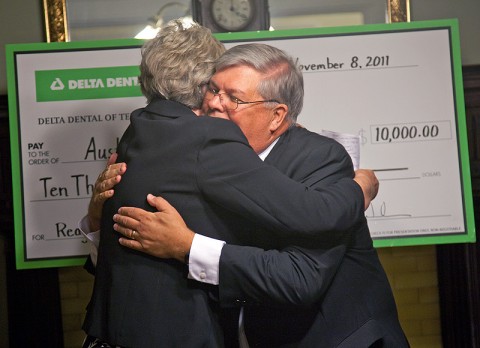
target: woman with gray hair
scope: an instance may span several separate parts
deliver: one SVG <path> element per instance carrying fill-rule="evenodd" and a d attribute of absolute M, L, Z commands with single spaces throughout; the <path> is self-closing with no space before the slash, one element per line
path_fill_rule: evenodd
<path fill-rule="evenodd" d="M 192 109 L 199 109 L 202 103 L 203 95 L 199 87 L 207 83 L 214 72 L 214 65 L 216 61 L 225 51 L 223 44 L 213 37 L 210 30 L 195 23 L 186 26 L 179 20 L 173 20 L 161 29 L 157 37 L 145 43 L 142 49 L 142 60 L 140 66 L 140 81 L 142 92 L 149 103 L 156 98 L 162 98 L 181 103 Z"/>
<path fill-rule="evenodd" d="M 177 153 L 190 145 L 180 145 L 173 139 L 159 149 L 155 139 L 167 137 L 177 131 L 176 141 L 182 137 L 183 122 L 194 124 L 198 117 L 204 94 L 203 86 L 207 83 L 214 71 L 214 63 L 225 51 L 224 46 L 213 37 L 210 30 L 195 23 L 185 25 L 179 20 L 173 20 L 163 27 L 157 36 L 143 44 L 140 68 L 140 81 L 141 89 L 148 102 L 146 107 L 134 111 L 130 118 L 131 122 L 117 148 L 118 160 L 127 163 L 129 170 L 115 189 L 115 196 L 107 201 L 102 210 L 100 202 L 90 201 L 88 223 L 92 232 L 101 229 L 97 261 L 93 260 L 95 268 L 90 267 L 87 260 L 86 268 L 96 275 L 94 289 L 83 326 L 87 336 L 82 347 L 222 347 L 223 339 L 216 315 L 211 310 L 208 295 L 201 287 L 188 288 L 182 265 L 149 258 L 122 247 L 118 244 L 119 235 L 113 231 L 112 217 L 121 205 L 129 205 L 147 208 L 145 198 L 148 192 L 162 193 L 166 177 L 159 174 L 163 172 L 172 175 L 172 168 L 182 166 L 182 162 L 193 162 L 193 158 L 186 159 Z M 173 181 L 190 183 L 192 179 L 173 172 Z M 184 126 L 186 139 L 193 138 L 188 136 L 188 126 Z M 184 315 L 174 316 L 177 311 Z"/>

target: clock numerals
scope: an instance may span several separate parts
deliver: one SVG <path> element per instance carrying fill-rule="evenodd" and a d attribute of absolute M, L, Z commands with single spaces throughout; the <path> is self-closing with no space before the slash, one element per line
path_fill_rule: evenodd
<path fill-rule="evenodd" d="M 237 30 L 241 29 L 246 26 L 249 22 L 252 16 L 252 8 L 250 2 L 247 0 L 215 0 L 212 5 L 213 18 L 219 26 L 228 30 Z"/>
<path fill-rule="evenodd" d="M 268 30 L 270 21 L 268 6 L 268 0 L 192 0 L 192 16 L 194 20 L 209 28 L 214 32 L 231 32 L 260 30 Z"/>

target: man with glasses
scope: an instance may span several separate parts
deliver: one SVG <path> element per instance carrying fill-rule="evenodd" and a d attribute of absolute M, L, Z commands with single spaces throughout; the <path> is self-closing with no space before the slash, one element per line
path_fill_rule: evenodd
<path fill-rule="evenodd" d="M 156 256 L 188 261 L 190 277 L 200 282 L 219 285 L 219 302 L 227 308 L 246 304 L 244 316 L 248 341 L 251 345 L 269 347 L 285 345 L 308 347 L 404 347 L 408 345 L 398 321 L 395 305 L 389 284 L 372 243 L 364 215 L 344 234 L 333 222 L 330 234 L 302 235 L 302 227 L 298 227 L 297 234 L 286 235 L 275 230 L 274 226 L 266 226 L 269 232 L 257 228 L 248 232 L 248 239 L 240 242 L 265 248 L 236 246 L 227 239 L 228 244 L 199 235 L 212 232 L 193 228 L 197 235 L 188 229 L 175 210 L 160 198 L 148 197 L 149 203 L 159 209 L 161 213 L 149 213 L 136 208 L 121 208 L 115 219 L 115 229 L 128 238 L 119 239 L 122 245 Z M 313 189 L 327 188 L 341 177 L 352 176 L 351 162 L 345 158 L 344 151 L 329 140 L 295 126 L 296 118 L 301 109 L 303 97 L 303 84 L 293 63 L 283 52 L 266 45 L 250 44 L 233 47 L 222 56 L 216 66 L 216 72 L 207 86 L 204 107 L 210 116 L 229 119 L 238 125 L 257 154 L 289 176 Z M 316 258 L 315 252 L 339 244 L 347 245 L 347 252 L 328 290 L 323 289 L 312 295 L 308 286 L 318 290 L 318 283 L 314 272 L 307 271 L 305 260 Z M 279 303 L 295 305 L 308 303 L 308 307 L 278 307 Z M 289 245 L 299 245 L 308 248 L 297 254 Z M 252 180 L 249 185 L 268 185 L 268 181 L 259 183 Z M 215 255 L 213 262 L 211 266 L 205 255 Z M 279 207 L 293 202 L 275 201 Z M 189 260 L 185 260 L 185 250 L 189 250 Z"/>
<path fill-rule="evenodd" d="M 214 87 L 212 82 L 210 82 L 202 86 L 205 94 L 205 98 L 210 99 L 214 97 L 219 97 L 224 108 L 229 111 L 233 111 L 238 109 L 239 105 L 255 104 L 264 103 L 281 103 L 274 99 L 267 100 L 249 101 L 243 101 L 225 92 L 221 93 Z"/>

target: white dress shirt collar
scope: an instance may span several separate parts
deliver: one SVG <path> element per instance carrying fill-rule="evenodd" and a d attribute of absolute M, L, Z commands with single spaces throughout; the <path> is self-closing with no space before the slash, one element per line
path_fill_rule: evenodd
<path fill-rule="evenodd" d="M 263 162 L 265 159 L 269 154 L 278 141 L 280 137 L 279 137 L 273 141 L 266 149 L 259 154 L 258 155 Z"/>

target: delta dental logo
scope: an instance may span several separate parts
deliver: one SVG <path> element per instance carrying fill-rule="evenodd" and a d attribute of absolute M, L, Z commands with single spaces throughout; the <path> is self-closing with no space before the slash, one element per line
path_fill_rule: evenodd
<path fill-rule="evenodd" d="M 56 91 L 63 90 L 65 87 L 60 78 L 56 78 L 54 82 L 51 84 L 50 88 L 52 91 Z"/>
<path fill-rule="evenodd" d="M 116 98 L 135 97 L 142 96 L 138 77 L 139 73 L 139 66 L 124 66 L 122 67 L 90 68 L 84 69 L 44 70 L 35 72 L 36 90 L 37 98 L 37 102 L 91 99 Z"/>
<path fill-rule="evenodd" d="M 124 87 L 139 86 L 138 77 L 134 76 L 133 77 L 113 78 L 107 78 L 105 83 L 103 79 L 95 79 L 73 80 L 68 80 L 68 90 L 99 88 L 106 88 Z M 53 91 L 64 90 L 65 86 L 61 79 L 57 77 L 51 84 L 50 89 Z"/>

